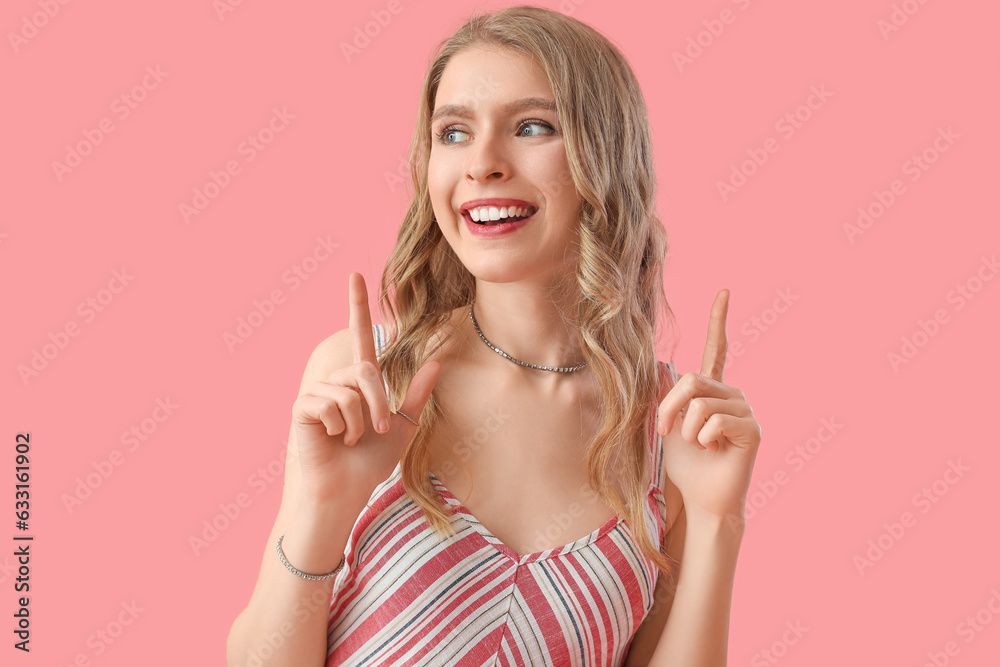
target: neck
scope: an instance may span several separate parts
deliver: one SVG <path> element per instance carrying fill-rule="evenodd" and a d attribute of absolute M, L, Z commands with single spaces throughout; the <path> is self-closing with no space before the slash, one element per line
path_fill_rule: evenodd
<path fill-rule="evenodd" d="M 519 361 L 540 366 L 573 367 L 585 361 L 580 344 L 576 316 L 577 296 L 569 294 L 559 299 L 554 289 L 535 289 L 512 283 L 501 284 L 478 281 L 475 302 L 473 309 L 479 328 L 492 345 Z M 492 367 L 508 367 L 510 371 L 524 376 L 531 382 L 554 388 L 589 374 L 589 366 L 572 372 L 549 371 L 524 367 L 494 352 L 479 338 L 465 308 L 465 326 L 478 358 Z"/>

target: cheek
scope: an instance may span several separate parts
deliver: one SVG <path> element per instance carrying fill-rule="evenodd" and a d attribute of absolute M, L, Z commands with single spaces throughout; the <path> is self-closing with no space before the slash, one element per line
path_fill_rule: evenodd
<path fill-rule="evenodd" d="M 428 193 L 432 203 L 436 209 L 447 197 L 447 183 L 438 169 L 429 164 L 427 177 L 428 181 Z"/>
<path fill-rule="evenodd" d="M 435 188 L 440 180 L 440 168 L 437 161 L 432 157 L 428 164 L 427 170 L 428 186 L 431 190 Z"/>
<path fill-rule="evenodd" d="M 428 187 L 431 192 L 432 196 L 436 193 L 446 193 L 453 185 L 455 181 L 453 173 L 453 170 L 446 160 L 432 158 L 428 164 Z"/>
<path fill-rule="evenodd" d="M 532 166 L 537 187 L 544 193 L 545 198 L 563 210 L 568 207 L 575 210 L 576 203 L 578 199 L 570 170 L 569 164 L 562 146 L 552 146 L 552 152 Z"/>

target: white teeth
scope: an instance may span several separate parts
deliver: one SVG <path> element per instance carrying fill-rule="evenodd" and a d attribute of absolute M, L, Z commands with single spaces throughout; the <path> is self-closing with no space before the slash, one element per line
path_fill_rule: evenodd
<path fill-rule="evenodd" d="M 467 211 L 471 219 L 476 222 L 494 221 L 511 217 L 525 217 L 530 210 L 526 207 L 511 207 L 485 207 L 471 208 Z"/>

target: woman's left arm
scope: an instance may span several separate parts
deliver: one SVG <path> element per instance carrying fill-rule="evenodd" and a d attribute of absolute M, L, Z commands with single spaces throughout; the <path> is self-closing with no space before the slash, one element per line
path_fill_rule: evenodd
<path fill-rule="evenodd" d="M 727 663 L 728 636 L 732 593 L 738 553 L 742 537 L 742 530 L 735 530 L 725 522 L 712 517 L 689 518 L 686 508 L 682 513 L 686 524 L 684 542 L 679 573 L 670 613 L 654 651 L 648 662 L 649 667 L 673 667 L 679 665 L 687 667 L 724 667 Z"/>
<path fill-rule="evenodd" d="M 745 500 L 762 432 L 742 391 L 721 382 L 727 349 L 725 326 L 729 291 L 719 291 L 712 309 L 701 373 L 686 373 L 661 399 L 658 409 L 658 430 L 663 437 L 664 471 L 683 496 L 685 534 L 676 591 L 667 623 L 648 663 L 650 667 L 725 667 L 727 659 L 729 620 L 737 558 L 745 528 Z"/>

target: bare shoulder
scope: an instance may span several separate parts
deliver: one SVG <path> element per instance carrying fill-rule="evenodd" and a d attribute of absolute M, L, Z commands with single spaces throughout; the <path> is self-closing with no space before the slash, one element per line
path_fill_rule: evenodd
<path fill-rule="evenodd" d="M 329 335 L 318 343 L 310 355 L 303 374 L 303 381 L 300 387 L 300 396 L 305 384 L 314 379 L 324 379 L 332 372 L 351 364 L 353 360 L 350 337 L 350 330 L 346 328 Z"/>

